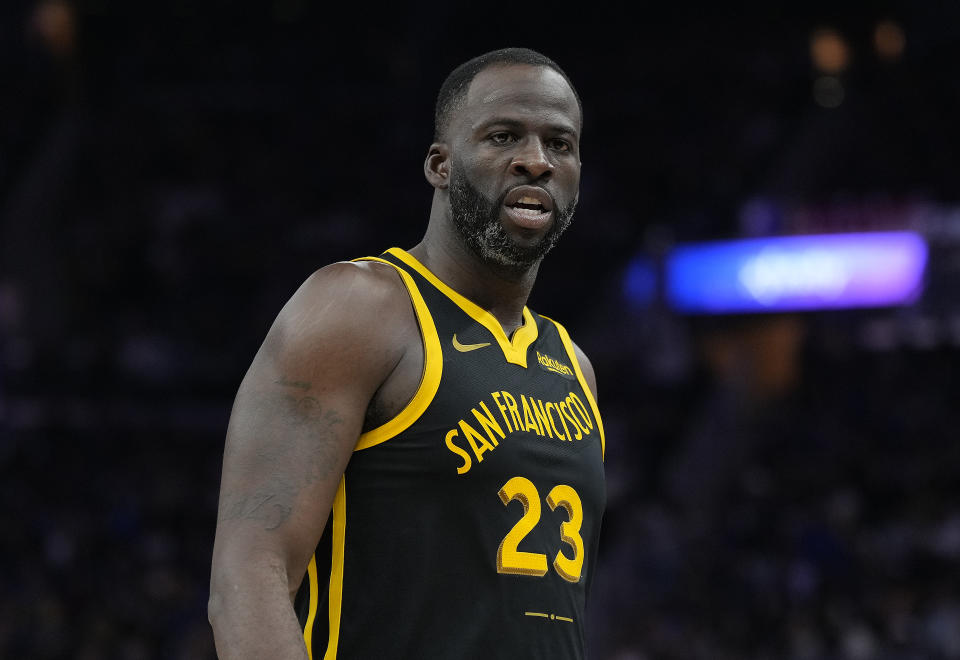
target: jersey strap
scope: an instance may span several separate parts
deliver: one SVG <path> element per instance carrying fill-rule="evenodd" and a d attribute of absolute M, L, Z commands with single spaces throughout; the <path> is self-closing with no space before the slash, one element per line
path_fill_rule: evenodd
<path fill-rule="evenodd" d="M 425 411 L 435 396 L 441 380 L 443 361 L 442 351 L 437 331 L 433 319 L 421 294 L 411 275 L 398 266 L 386 260 L 376 257 L 367 257 L 354 261 L 371 261 L 389 265 L 399 273 L 405 285 L 411 300 L 420 329 L 424 351 L 424 368 L 417 391 L 405 407 L 394 417 L 380 426 L 361 434 L 355 447 L 355 451 L 369 448 L 385 441 L 399 434 L 411 426 Z"/>
<path fill-rule="evenodd" d="M 555 325 L 561 340 L 573 365 L 578 381 L 587 399 L 597 423 L 600 435 L 602 457 L 605 457 L 605 436 L 602 422 L 594 395 L 583 374 L 571 339 L 566 329 L 558 322 L 551 318 L 540 314 L 541 317 L 549 321 Z"/>

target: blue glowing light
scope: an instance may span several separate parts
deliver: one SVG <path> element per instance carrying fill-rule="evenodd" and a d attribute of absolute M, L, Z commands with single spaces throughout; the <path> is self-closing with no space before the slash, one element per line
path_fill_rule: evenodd
<path fill-rule="evenodd" d="M 905 305 L 915 301 L 921 292 L 928 251 L 924 240 L 912 231 L 779 237 L 686 245 L 674 249 L 666 261 L 666 293 L 668 302 L 677 310 L 690 313 L 742 313 L 772 311 L 793 311 Z"/>

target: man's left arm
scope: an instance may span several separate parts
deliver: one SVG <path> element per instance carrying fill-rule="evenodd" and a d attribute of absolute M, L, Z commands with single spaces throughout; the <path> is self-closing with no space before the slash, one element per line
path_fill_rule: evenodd
<path fill-rule="evenodd" d="M 590 389 L 595 401 L 597 401 L 597 386 L 595 373 L 591 362 L 581 348 L 574 342 L 573 346 L 576 357 L 579 364 L 585 380 Z"/>

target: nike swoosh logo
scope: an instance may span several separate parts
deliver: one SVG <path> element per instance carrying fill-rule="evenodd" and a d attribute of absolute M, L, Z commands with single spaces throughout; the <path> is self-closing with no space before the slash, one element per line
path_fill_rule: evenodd
<path fill-rule="evenodd" d="M 457 339 L 456 335 L 454 333 L 452 341 L 453 346 L 457 351 L 462 352 L 468 352 L 482 348 L 490 345 L 490 342 L 483 343 L 469 344 L 464 344 L 460 343 Z"/>

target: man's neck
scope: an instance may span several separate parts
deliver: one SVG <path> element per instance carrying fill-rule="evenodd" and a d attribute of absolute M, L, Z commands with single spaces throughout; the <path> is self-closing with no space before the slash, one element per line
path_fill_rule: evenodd
<path fill-rule="evenodd" d="M 539 262 L 519 273 L 498 268 L 482 261 L 457 235 L 438 230 L 432 222 L 423 240 L 408 251 L 447 285 L 492 314 L 499 322 L 508 336 L 523 323 L 523 309 L 527 302 L 539 269 Z"/>

